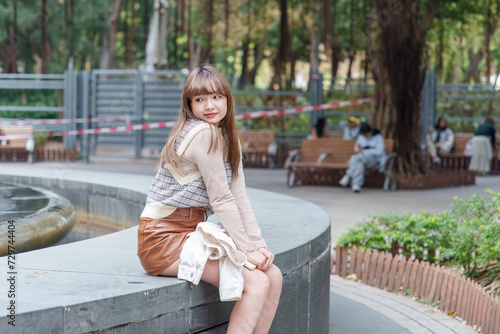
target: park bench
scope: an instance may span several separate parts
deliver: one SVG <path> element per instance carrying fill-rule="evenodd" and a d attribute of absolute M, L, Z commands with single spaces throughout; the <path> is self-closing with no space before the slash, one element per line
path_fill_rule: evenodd
<path fill-rule="evenodd" d="M 0 128 L 2 136 L 19 136 L 19 138 L 14 138 L 0 141 L 0 161 L 20 161 L 25 160 L 29 162 L 34 162 L 34 157 L 33 153 L 35 148 L 34 141 L 33 126 L 4 126 Z"/>
<path fill-rule="evenodd" d="M 276 160 L 277 145 L 275 132 L 271 130 L 242 130 L 241 135 L 243 144 L 242 148 L 243 160 L 246 167 L 274 167 Z"/>
<path fill-rule="evenodd" d="M 303 139 L 301 148 L 292 152 L 288 158 L 285 165 L 288 171 L 288 177 L 287 184 L 291 187 L 298 184 L 323 185 L 338 185 L 339 181 L 349 166 L 349 159 L 354 153 L 354 145 L 357 140 L 344 140 L 340 138 L 322 138 L 313 140 L 307 139 Z M 386 152 L 388 155 L 387 160 L 384 166 L 377 166 L 366 171 L 364 187 L 382 187 L 384 191 L 396 190 L 396 182 L 392 174 L 392 168 L 397 154 L 393 153 L 394 143 L 393 139 L 385 139 Z"/>
<path fill-rule="evenodd" d="M 468 170 L 469 163 L 471 157 L 465 154 L 465 148 L 468 141 L 473 137 L 473 133 L 455 133 L 454 145 L 450 153 L 446 154 L 440 154 L 441 162 L 437 166 L 438 168 L 447 169 L 464 170 Z M 499 148 L 500 147 L 496 146 L 493 151 L 493 158 L 491 164 L 491 174 L 500 174 L 500 161 L 498 160 Z M 500 134 L 496 134 L 496 143 L 500 142 Z"/>

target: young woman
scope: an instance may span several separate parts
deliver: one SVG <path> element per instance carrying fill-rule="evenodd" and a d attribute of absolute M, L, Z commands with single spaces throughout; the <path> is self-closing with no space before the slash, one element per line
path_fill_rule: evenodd
<path fill-rule="evenodd" d="M 247 261 L 257 266 L 255 270 L 244 268 L 242 272 L 244 283 L 241 299 L 236 302 L 230 317 L 228 333 L 267 333 L 272 323 L 278 304 L 281 291 L 282 275 L 279 269 L 273 264 L 274 256 L 266 246 L 248 199 L 243 173 L 239 138 L 235 120 L 232 95 L 228 83 L 222 74 L 211 66 L 206 65 L 194 69 L 188 76 L 184 87 L 180 112 L 177 121 L 161 154 L 157 167 L 157 173 L 148 195 L 147 202 L 141 217 L 138 233 L 138 255 L 142 265 L 149 275 L 177 276 L 180 263 L 179 257 L 188 234 L 196 229 L 198 223 L 204 221 L 208 215 L 215 213 L 238 249 L 246 255 Z M 219 283 L 219 261 L 207 260 L 201 279 L 217 287 Z"/>
<path fill-rule="evenodd" d="M 440 163 L 441 161 L 439 154 L 448 154 L 452 150 L 454 142 L 454 133 L 451 128 L 448 128 L 446 118 L 442 116 L 438 120 L 436 125 L 434 129 L 432 129 L 427 137 L 427 150 L 431 157 L 433 163 Z"/>

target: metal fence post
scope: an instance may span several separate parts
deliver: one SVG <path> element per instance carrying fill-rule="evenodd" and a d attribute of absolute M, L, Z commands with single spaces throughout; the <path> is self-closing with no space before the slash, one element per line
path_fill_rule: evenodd
<path fill-rule="evenodd" d="M 71 75 L 71 71 L 67 69 L 64 73 L 64 111 L 63 115 L 65 119 L 72 118 L 70 117 L 71 113 L 71 88 L 72 84 Z M 63 140 L 64 148 L 69 148 L 70 146 L 69 137 L 64 135 Z M 70 128 L 70 125 L 68 124 L 64 126 L 64 128 L 67 132 Z"/>
<path fill-rule="evenodd" d="M 91 96 L 91 115 L 92 117 L 96 117 L 97 113 L 97 72 L 94 70 L 92 70 L 91 79 L 91 85 L 92 87 L 90 92 Z M 97 142 L 97 135 L 95 134 L 91 134 L 89 140 L 91 144 L 90 147 L 91 152 L 95 156 L 96 152 Z M 88 125 L 92 127 L 93 128 L 95 128 L 95 123 L 93 122 Z"/>
<path fill-rule="evenodd" d="M 142 75 L 141 71 L 138 70 L 134 72 L 135 78 L 135 109 L 134 114 L 135 118 L 139 124 L 143 124 L 143 84 Z M 143 130 L 134 131 L 134 133 L 135 158 L 142 158 L 143 136 Z"/>
<path fill-rule="evenodd" d="M 318 105 L 323 104 L 323 89 L 322 85 L 323 79 L 322 75 L 319 73 L 312 73 L 310 77 L 309 88 L 310 97 L 310 101 L 311 105 Z M 323 117 L 325 111 L 321 110 L 313 110 L 310 114 L 310 127 L 314 126 L 317 122 L 318 118 Z"/>
<path fill-rule="evenodd" d="M 90 94 L 90 76 L 88 71 L 81 71 L 81 99 L 82 97 L 81 103 L 82 117 L 87 119 L 90 118 L 90 106 L 89 102 Z M 84 162 L 89 162 L 89 158 L 90 144 L 89 140 L 90 138 L 89 134 L 85 134 L 81 136 L 81 150 Z M 84 121 L 82 128 L 85 130 L 89 129 L 89 123 Z"/>
<path fill-rule="evenodd" d="M 71 101 L 72 102 L 71 109 L 71 117 L 69 118 L 77 118 L 78 102 L 77 95 L 78 97 L 78 72 L 71 70 L 72 89 L 70 93 L 71 93 L 72 96 Z M 70 148 L 75 149 L 77 148 L 77 136 L 75 135 L 73 136 L 69 136 L 70 138 Z M 72 124 L 71 129 L 72 130 L 76 130 L 77 128 L 77 124 Z"/>
<path fill-rule="evenodd" d="M 435 119 L 436 121 L 436 114 L 437 94 L 437 90 L 438 86 L 437 81 L 437 73 L 435 72 L 431 72 L 431 81 L 430 79 L 431 87 L 431 91 L 430 96 L 431 100 L 430 105 L 430 114 L 431 120 L 433 123 Z"/>
<path fill-rule="evenodd" d="M 422 151 L 425 151 L 426 147 L 427 140 L 427 136 L 430 122 L 431 122 L 430 117 L 430 105 L 431 91 L 430 82 L 431 82 L 430 77 L 430 71 L 426 69 L 422 91 L 422 96 L 421 119 L 421 134 L 420 139 L 421 147 Z"/>
<path fill-rule="evenodd" d="M 64 86 L 64 118 L 71 119 L 76 117 L 77 103 L 77 77 L 75 71 L 70 69 L 65 71 Z M 76 149 L 76 136 L 64 136 L 63 138 L 64 148 Z M 65 126 L 65 130 L 68 131 L 76 129 L 76 124 L 68 124 Z"/>

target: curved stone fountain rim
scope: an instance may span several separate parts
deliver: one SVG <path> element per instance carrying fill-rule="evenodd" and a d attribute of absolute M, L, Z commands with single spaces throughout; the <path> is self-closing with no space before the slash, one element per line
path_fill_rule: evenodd
<path fill-rule="evenodd" d="M 22 186 L 33 189 L 43 195 L 48 200 L 46 205 L 36 211 L 17 219 L 16 236 L 15 240 L 17 244 L 15 249 L 17 253 L 38 249 L 54 245 L 66 236 L 75 224 L 75 218 L 74 207 L 67 199 L 53 192 L 43 188 L 9 183 L 10 186 Z M 8 246 L 7 237 L 9 229 L 7 221 L 0 221 L 0 240 L 4 239 L 5 243 L 0 241 L 0 256 L 8 254 Z"/>
<path fill-rule="evenodd" d="M 142 269 L 136 256 L 136 226 L 123 231 L 92 239 L 20 254 L 18 268 L 20 294 L 18 316 L 26 328 L 43 324 L 48 328 L 74 333 L 128 327 L 138 324 L 151 326 L 160 319 L 170 325 L 179 326 L 179 332 L 198 330 L 226 322 L 232 303 L 219 303 L 217 290 L 206 284 L 195 287 L 173 278 L 147 276 Z M 315 204 L 288 196 L 249 188 L 249 195 L 268 245 L 276 254 L 276 263 L 290 282 L 284 281 L 284 290 L 293 289 L 287 296 L 302 294 L 306 305 L 287 305 L 284 297 L 279 311 L 275 322 L 280 323 L 284 333 L 289 323 L 306 322 L 309 328 L 328 324 L 328 308 L 329 294 L 315 290 L 329 285 L 330 231 L 330 220 L 327 214 Z M 110 188 L 119 197 L 140 197 L 145 201 L 145 195 L 152 180 L 151 176 L 72 170 L 56 177 L 50 176 L 54 169 L 24 168 L 8 173 L 0 167 L 0 174 L 4 180 L 38 186 L 57 185 L 62 188 L 72 187 L 82 190 Z M 321 325 L 315 324 L 316 314 L 326 317 Z M 137 182 L 123 184 L 124 177 L 133 177 Z M 220 314 L 221 319 L 206 319 L 208 314 Z M 8 322 L 3 321 L 0 325 L 1 332 Z M 2 318 L 7 316 L 6 309 L 2 308 Z M 91 176 L 92 183 L 81 180 Z M 193 324 L 193 318 L 204 318 Z M 296 284 L 305 287 L 296 291 Z M 311 305 L 313 296 L 319 300 Z"/>

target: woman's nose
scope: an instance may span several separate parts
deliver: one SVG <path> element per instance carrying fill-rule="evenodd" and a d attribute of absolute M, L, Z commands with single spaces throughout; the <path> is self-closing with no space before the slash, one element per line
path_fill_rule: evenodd
<path fill-rule="evenodd" d="M 211 99 L 208 99 L 206 100 L 205 109 L 211 109 L 213 106 Z"/>

